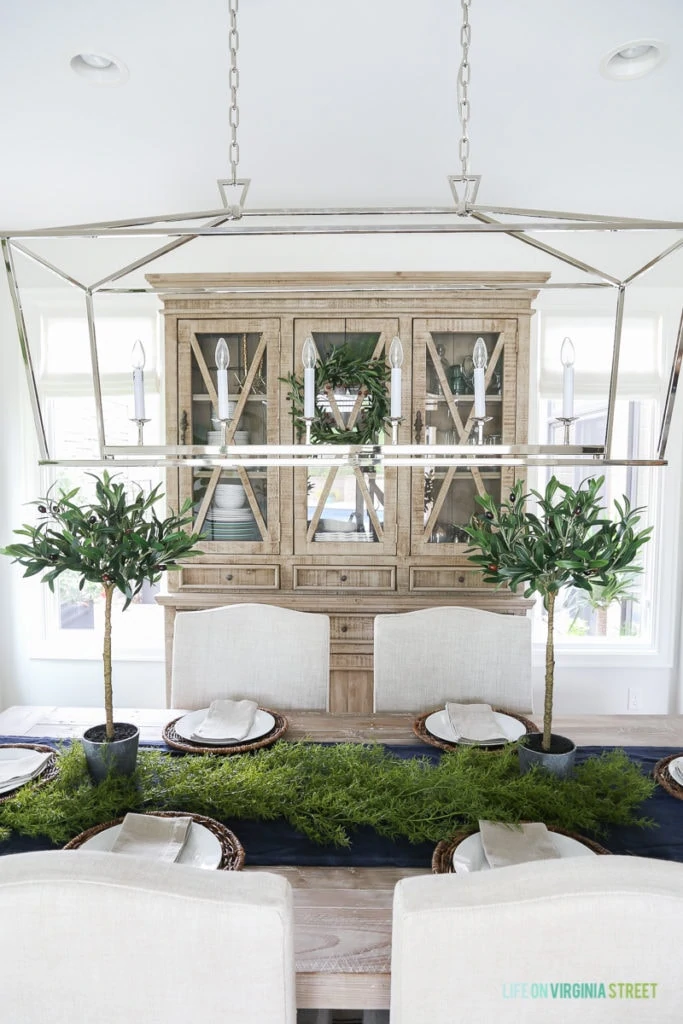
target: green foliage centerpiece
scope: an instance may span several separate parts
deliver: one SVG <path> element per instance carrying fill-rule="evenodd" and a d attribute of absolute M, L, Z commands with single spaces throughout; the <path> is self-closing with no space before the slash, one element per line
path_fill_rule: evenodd
<path fill-rule="evenodd" d="M 165 570 L 177 568 L 177 560 L 199 553 L 193 548 L 201 535 L 186 532 L 184 528 L 192 521 L 189 500 L 177 514 L 160 520 L 154 506 L 162 496 L 157 485 L 146 497 L 141 490 L 132 500 L 127 497 L 124 484 L 115 482 L 105 470 L 101 479 L 92 474 L 95 480 L 95 499 L 79 504 L 76 499 L 80 490 L 60 491 L 56 498 L 50 494 L 34 502 L 41 517 L 37 525 L 26 524 L 13 532 L 26 539 L 0 550 L 24 567 L 25 578 L 43 573 L 42 579 L 53 591 L 56 578 L 68 571 L 76 574 L 80 591 L 88 584 L 100 585 L 104 593 L 104 639 L 103 652 L 105 727 L 106 741 L 110 743 L 116 739 L 113 709 L 111 646 L 111 613 L 114 590 L 120 591 L 126 599 L 123 608 L 127 609 L 146 581 L 152 584 L 159 580 Z"/>
<path fill-rule="evenodd" d="M 401 757 L 376 744 L 350 743 L 326 745 L 280 741 L 275 746 L 247 754 L 219 758 L 211 754 L 175 757 L 154 749 L 141 751 L 133 778 L 109 776 L 100 786 L 92 787 L 78 743 L 62 754 L 60 776 L 47 786 L 27 785 L 0 806 L 0 844 L 12 834 L 49 838 L 53 843 L 64 843 L 82 831 L 133 811 L 170 810 L 202 814 L 231 824 L 241 820 L 284 821 L 311 840 L 325 846 L 350 846 L 355 833 L 363 827 L 389 838 L 405 837 L 412 843 L 441 841 L 461 828 L 476 828 L 480 818 L 514 823 L 531 819 L 572 831 L 604 834 L 610 825 L 652 826 L 640 807 L 656 785 L 624 751 L 610 750 L 579 765 L 571 781 L 560 781 L 543 772 L 520 776 L 515 749 L 510 745 L 493 756 L 488 751 L 466 747 L 443 755 L 436 763 L 424 757 Z"/>
<path fill-rule="evenodd" d="M 476 498 L 482 509 L 465 529 L 476 551 L 468 559 L 482 568 L 485 582 L 507 585 L 513 590 L 523 585 L 525 598 L 540 593 L 547 613 L 544 718 L 541 748 L 550 753 L 554 678 L 554 614 L 557 595 L 563 587 L 572 587 L 590 593 L 598 586 L 614 593 L 617 586 L 643 570 L 635 561 L 641 548 L 650 539 L 651 527 L 635 532 L 643 509 L 632 508 L 625 495 L 622 504 L 615 502 L 616 519 L 606 518 L 600 495 L 604 477 L 586 479 L 576 490 L 551 477 L 543 494 L 533 490 L 524 495 L 522 481 L 516 484 L 507 501 L 498 505 L 487 495 Z M 526 511 L 525 502 L 531 494 L 537 499 L 538 512 Z"/>
<path fill-rule="evenodd" d="M 311 439 L 313 443 L 358 445 L 375 443 L 389 416 L 389 400 L 387 385 L 390 379 L 390 369 L 384 358 L 373 358 L 376 336 L 358 338 L 333 348 L 326 357 L 318 356 L 315 367 L 316 393 L 330 396 L 341 390 L 362 395 L 363 405 L 355 423 L 347 429 L 339 422 L 330 406 L 323 407 L 316 401 L 314 418 L 311 427 Z M 304 405 L 304 385 L 302 377 L 291 374 L 281 380 L 289 385 L 288 399 L 291 404 L 290 413 L 299 439 L 305 435 Z"/>

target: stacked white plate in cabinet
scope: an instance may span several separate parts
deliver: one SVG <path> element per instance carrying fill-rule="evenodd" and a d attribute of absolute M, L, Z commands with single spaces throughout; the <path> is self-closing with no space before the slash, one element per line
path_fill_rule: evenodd
<path fill-rule="evenodd" d="M 217 484 L 214 495 L 214 507 L 222 509 L 239 509 L 247 504 L 247 497 L 243 485 L 236 479 L 233 483 Z"/>
<path fill-rule="evenodd" d="M 207 524 L 210 528 L 211 539 L 215 540 L 236 541 L 258 541 L 262 539 L 256 520 L 250 507 L 226 508 L 217 507 L 213 505 L 207 513 Z"/>

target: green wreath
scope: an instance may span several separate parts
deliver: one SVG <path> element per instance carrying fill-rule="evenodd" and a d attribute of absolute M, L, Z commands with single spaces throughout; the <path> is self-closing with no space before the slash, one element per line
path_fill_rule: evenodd
<path fill-rule="evenodd" d="M 342 388 L 356 389 L 370 400 L 362 409 L 354 426 L 349 429 L 341 429 L 335 421 L 331 411 L 323 408 L 316 402 L 310 440 L 314 443 L 333 443 L 357 445 L 375 443 L 389 416 L 389 399 L 387 385 L 390 380 L 390 369 L 384 358 L 373 358 L 371 354 L 377 341 L 374 337 L 353 343 L 347 342 L 335 348 L 324 358 L 319 357 L 316 363 L 316 397 L 321 392 L 329 393 Z M 303 377 L 292 374 L 280 379 L 289 385 L 288 400 L 291 404 L 290 413 L 299 441 L 305 433 Z"/>

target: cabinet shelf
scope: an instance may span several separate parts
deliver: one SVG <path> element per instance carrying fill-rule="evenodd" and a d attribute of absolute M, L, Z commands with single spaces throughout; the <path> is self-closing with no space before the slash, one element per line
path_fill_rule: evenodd
<path fill-rule="evenodd" d="M 427 404 L 440 403 L 446 403 L 446 396 L 441 394 L 426 393 L 425 400 Z M 458 394 L 452 396 L 456 404 L 460 402 L 466 402 L 473 403 L 474 399 L 474 394 Z M 492 394 L 486 393 L 486 403 L 502 403 L 503 396 L 499 394 Z"/>
<path fill-rule="evenodd" d="M 268 473 L 267 469 L 255 469 L 251 467 L 245 467 L 245 471 L 250 479 L 257 478 L 267 478 Z M 194 479 L 206 478 L 210 478 L 214 471 L 211 469 L 195 469 L 194 474 Z M 236 477 L 236 470 L 222 469 L 222 473 L 234 473 Z"/>
<path fill-rule="evenodd" d="M 246 402 L 259 402 L 264 405 L 267 405 L 267 394 L 253 394 L 249 393 L 246 398 Z M 211 402 L 211 399 L 209 395 L 205 393 L 194 393 L 192 396 L 192 402 Z M 237 393 L 235 394 L 229 394 L 227 399 L 231 402 L 237 402 L 241 397 L 241 393 Z"/>
<path fill-rule="evenodd" d="M 479 474 L 482 479 L 487 479 L 496 480 L 500 479 L 501 473 L 500 469 L 496 470 L 483 470 L 479 467 Z M 444 479 L 448 470 L 442 467 L 433 470 L 434 477 L 437 479 Z M 459 465 L 453 479 L 455 480 L 462 480 L 464 475 Z M 468 467 L 468 472 L 471 473 L 474 467 Z"/>

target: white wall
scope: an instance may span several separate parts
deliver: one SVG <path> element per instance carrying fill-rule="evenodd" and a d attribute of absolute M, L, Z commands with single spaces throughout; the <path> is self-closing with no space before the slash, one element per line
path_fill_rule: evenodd
<path fill-rule="evenodd" d="M 578 655 L 558 651 L 555 706 L 558 713 L 625 712 L 627 689 L 637 687 L 642 696 L 642 712 L 664 713 L 683 706 L 676 668 L 681 630 L 679 511 L 682 507 L 681 478 L 683 409 L 680 402 L 672 429 L 671 464 L 664 472 L 659 537 L 664 567 L 654 650 L 637 655 Z M 225 271 L 330 270 L 451 270 L 468 264 L 454 257 L 451 241 L 443 236 L 424 238 L 413 236 L 334 237 L 234 239 L 219 268 Z M 3 626 L 0 665 L 0 706 L 18 703 L 100 705 L 101 675 L 99 661 L 49 661 L 32 658 L 32 588 L 6 559 L 0 559 L 0 613 Z M 0 544 L 10 543 L 12 529 L 26 517 L 21 503 L 35 496 L 26 486 L 26 468 L 37 458 L 30 428 L 22 436 L 19 425 L 26 422 L 27 395 L 5 282 L 0 285 L 0 348 L 3 370 L 0 382 L 0 481 Z M 115 649 L 114 681 L 116 706 L 161 706 L 163 702 L 163 665 L 159 662 L 117 662 Z M 515 269 L 539 269 L 538 254 L 520 246 Z M 542 651 L 535 655 L 534 681 L 537 707 L 542 707 Z M 192 263 L 189 245 L 182 264 L 176 254 L 172 270 L 209 270 L 209 265 Z M 510 266 L 510 260 L 477 258 L 478 268 L 500 269 Z M 656 296 L 643 294 L 642 302 L 649 309 Z"/>

